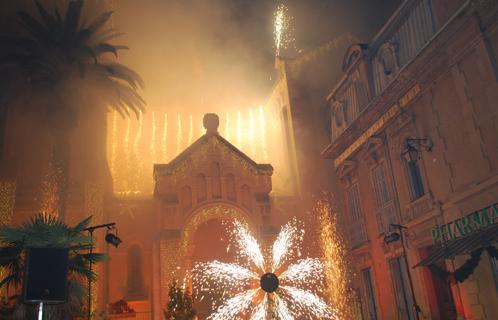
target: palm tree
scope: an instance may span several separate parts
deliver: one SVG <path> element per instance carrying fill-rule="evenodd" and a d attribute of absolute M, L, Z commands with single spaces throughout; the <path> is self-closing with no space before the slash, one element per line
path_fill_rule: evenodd
<path fill-rule="evenodd" d="M 57 7 L 52 11 L 47 10 L 39 1 L 35 0 L 39 17 L 37 18 L 25 12 L 18 13 L 22 34 L 1 39 L 0 44 L 6 54 L 0 55 L 0 71 L 9 85 L 5 86 L 4 95 L 11 93 L 9 101 L 25 98 L 30 99 L 24 103 L 48 126 L 54 140 L 52 152 L 50 178 L 54 183 L 51 196 L 55 199 L 53 206 L 47 212 L 64 218 L 68 184 L 69 153 L 70 151 L 69 138 L 72 131 L 77 125 L 78 117 L 83 110 L 93 108 L 111 108 L 128 117 L 132 112 L 138 116 L 144 110 L 144 101 L 137 92 L 143 85 L 143 81 L 137 73 L 124 65 L 114 62 L 118 55 L 118 51 L 128 47 L 110 44 L 109 41 L 121 35 L 112 29 L 103 29 L 106 23 L 110 18 L 113 12 L 106 12 L 101 14 L 88 24 L 81 21 L 83 0 L 69 1 L 65 15 L 61 16 Z M 7 108 L 21 104 L 8 103 L 0 105 L 0 115 L 5 115 Z"/>
<path fill-rule="evenodd" d="M 89 280 L 95 280 L 96 274 L 90 270 L 90 264 L 101 262 L 107 258 L 106 254 L 96 253 L 88 253 L 88 249 L 93 245 L 88 236 L 84 234 L 84 230 L 90 225 L 91 217 L 86 218 L 73 227 L 68 226 L 53 216 L 39 214 L 18 227 L 0 226 L 0 265 L 6 272 L 0 280 L 0 287 L 12 288 L 19 290 L 23 280 L 25 249 L 32 247 L 60 247 L 69 249 L 69 273 L 68 277 L 69 291 L 69 303 L 57 306 L 47 306 L 48 319 L 71 319 L 82 312 L 81 307 L 85 302 L 85 287 L 81 284 Z M 18 318 L 20 319 L 35 318 L 29 314 L 35 312 L 35 308 L 21 304 L 18 296 L 14 314 L 9 314 L 8 319 Z"/>

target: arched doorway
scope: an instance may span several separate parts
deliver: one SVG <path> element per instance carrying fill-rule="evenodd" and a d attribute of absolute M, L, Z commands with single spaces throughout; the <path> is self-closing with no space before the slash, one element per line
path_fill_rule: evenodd
<path fill-rule="evenodd" d="M 228 229 L 233 221 L 237 220 L 242 223 L 248 225 L 254 232 L 254 224 L 246 213 L 242 209 L 222 203 L 215 203 L 195 211 L 185 225 L 184 229 L 182 242 L 185 250 L 183 257 L 185 272 L 192 270 L 197 263 L 204 263 L 215 260 L 228 263 L 235 262 L 235 248 L 230 246 L 230 233 Z M 213 293 L 203 292 L 200 283 L 195 283 L 195 279 L 189 278 L 188 286 L 194 297 L 194 305 L 198 313 L 200 319 L 204 319 L 214 311 L 211 302 L 221 297 L 216 297 Z"/>

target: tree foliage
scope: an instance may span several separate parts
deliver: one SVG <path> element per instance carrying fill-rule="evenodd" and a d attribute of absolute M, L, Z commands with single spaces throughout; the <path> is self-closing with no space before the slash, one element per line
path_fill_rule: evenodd
<path fill-rule="evenodd" d="M 89 267 L 91 263 L 97 263 L 105 260 L 107 256 L 101 253 L 88 253 L 88 249 L 93 245 L 83 230 L 89 226 L 92 217 L 86 218 L 73 227 L 67 225 L 53 217 L 39 214 L 18 227 L 0 226 L 0 267 L 4 268 L 5 273 L 0 280 L 0 287 L 12 287 L 19 290 L 24 276 L 25 256 L 26 249 L 32 247 L 60 247 L 69 249 L 69 273 L 68 277 L 69 287 L 69 303 L 61 308 L 60 312 L 65 313 L 70 309 L 70 314 L 80 311 L 86 297 L 85 288 L 81 282 L 90 279 L 95 281 L 96 275 Z M 52 319 L 66 319 L 59 316 Z M 24 305 L 21 312 L 26 312 Z"/>
<path fill-rule="evenodd" d="M 20 87 L 22 94 L 13 89 L 13 94 L 24 95 L 28 91 L 37 95 L 38 102 L 44 97 L 48 98 L 45 104 L 37 103 L 29 106 L 42 114 L 57 129 L 65 123 L 73 126 L 78 114 L 79 102 L 84 102 L 88 108 L 93 104 L 89 97 L 93 97 L 123 114 L 127 114 L 131 111 L 138 115 L 144 108 L 144 101 L 136 91 L 144 86 L 141 77 L 132 69 L 113 61 L 118 55 L 119 50 L 129 49 L 125 46 L 111 44 L 110 41 L 122 35 L 113 29 L 103 29 L 113 12 L 104 12 L 88 23 L 82 22 L 82 12 L 83 0 L 69 1 L 65 15 L 61 16 L 57 7 L 52 11 L 44 7 L 39 1 L 35 0 L 39 18 L 24 12 L 18 12 L 18 20 L 23 32 L 19 35 L 0 38 L 0 43 L 4 53 L 0 55 L 0 69 L 5 76 L 19 81 L 8 81 Z"/>
<path fill-rule="evenodd" d="M 178 286 L 177 282 L 175 280 L 170 284 L 168 293 L 169 297 L 169 301 L 167 305 L 167 309 L 164 314 L 166 320 L 191 320 L 196 319 L 196 311 L 193 307 L 193 302 L 192 297 L 188 289 L 184 289 Z"/>
<path fill-rule="evenodd" d="M 143 87 L 143 81 L 135 71 L 115 61 L 120 50 L 128 49 L 125 45 L 114 45 L 110 42 L 121 35 L 113 29 L 104 28 L 112 15 L 112 11 L 102 13 L 88 23 L 83 22 L 82 15 L 83 0 L 68 1 L 65 15 L 61 15 L 58 8 L 50 10 L 42 5 L 40 1 L 34 0 L 38 15 L 32 15 L 26 12 L 18 12 L 19 34 L 0 37 L 0 122 L 5 122 L 9 110 L 20 110 L 32 112 L 53 136 L 53 147 L 47 179 L 53 184 L 51 193 L 44 202 L 51 204 L 43 209 L 45 213 L 58 215 L 64 217 L 69 182 L 70 134 L 77 124 L 82 112 L 93 111 L 103 117 L 108 107 L 116 110 L 124 116 L 133 113 L 138 117 L 144 109 L 144 101 L 137 91 Z"/>

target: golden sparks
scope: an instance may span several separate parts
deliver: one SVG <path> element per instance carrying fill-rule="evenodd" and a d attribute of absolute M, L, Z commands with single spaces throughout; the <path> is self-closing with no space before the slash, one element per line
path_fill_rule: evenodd
<path fill-rule="evenodd" d="M 287 6 L 283 4 L 279 4 L 276 9 L 274 13 L 274 42 L 276 56 L 280 56 L 282 49 L 287 49 L 292 46 L 294 46 L 295 40 L 292 34 L 293 32 L 293 18 L 289 15 Z"/>
<path fill-rule="evenodd" d="M 352 285 L 352 277 L 351 270 L 347 256 L 347 244 L 342 235 L 338 222 L 337 211 L 332 201 L 329 197 L 325 197 L 317 202 L 313 210 L 318 219 L 319 225 L 319 236 L 321 247 L 323 254 L 323 263 L 326 280 L 328 284 L 326 292 L 328 296 L 329 303 L 335 307 L 340 319 L 355 319 L 355 294 Z"/>

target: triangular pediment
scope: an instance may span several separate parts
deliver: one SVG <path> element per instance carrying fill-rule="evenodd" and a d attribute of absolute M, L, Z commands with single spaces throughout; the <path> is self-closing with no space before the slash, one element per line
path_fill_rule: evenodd
<path fill-rule="evenodd" d="M 273 171 L 273 167 L 269 164 L 261 164 L 257 163 L 252 159 L 232 144 L 217 133 L 206 133 L 167 164 L 154 164 L 154 177 L 166 175 L 173 175 L 178 172 L 195 163 L 204 161 L 208 153 L 213 152 L 218 152 L 225 157 L 235 159 L 239 162 L 241 166 L 251 171 L 255 174 L 272 175 Z"/>

